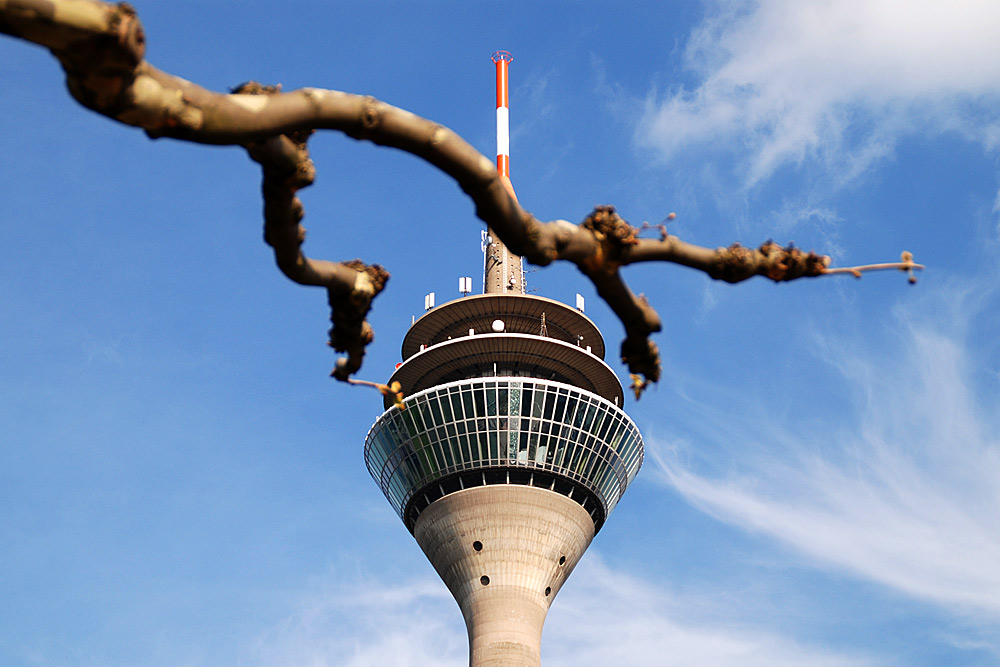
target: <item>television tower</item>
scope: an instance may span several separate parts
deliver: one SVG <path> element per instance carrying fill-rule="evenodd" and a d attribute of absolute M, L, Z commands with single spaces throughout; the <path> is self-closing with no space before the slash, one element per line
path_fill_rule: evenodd
<path fill-rule="evenodd" d="M 408 395 L 401 409 L 387 395 L 384 412 L 371 429 L 364 444 L 367 468 L 454 596 L 464 616 L 470 638 L 470 667 L 539 667 L 542 628 L 550 604 L 641 467 L 644 447 L 637 427 L 621 408 L 624 392 L 615 372 L 604 362 L 605 344 L 597 326 L 577 308 L 525 293 L 521 261 L 489 230 L 484 243 L 484 294 L 463 297 L 435 308 L 429 301 L 427 312 L 411 326 L 402 343 L 402 362 L 392 376 Z M 507 78 L 511 55 L 501 50 L 493 55 L 497 77 L 497 164 L 501 180 L 514 197 L 509 175 L 508 92 Z"/>

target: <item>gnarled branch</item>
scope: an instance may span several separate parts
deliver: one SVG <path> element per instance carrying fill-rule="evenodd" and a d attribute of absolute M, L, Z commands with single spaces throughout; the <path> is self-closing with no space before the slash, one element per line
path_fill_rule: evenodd
<path fill-rule="evenodd" d="M 543 223 L 522 208 L 506 189 L 492 162 L 448 128 L 369 97 L 313 88 L 284 92 L 250 83 L 228 94 L 214 92 L 159 70 L 145 61 L 145 35 L 134 9 L 125 3 L 113 5 L 95 0 L 0 0 L 0 31 L 48 48 L 63 65 L 70 94 L 87 108 L 129 125 L 142 128 L 151 138 L 165 137 L 206 144 L 242 145 L 262 167 L 266 242 L 274 248 L 277 265 L 286 276 L 298 283 L 326 287 L 332 312 L 331 346 L 347 355 L 338 361 L 332 376 L 345 381 L 360 368 L 365 347 L 374 337 L 365 317 L 389 276 L 384 268 L 359 261 L 335 262 L 308 259 L 301 250 L 306 235 L 301 223 L 304 213 L 296 191 L 313 183 L 314 170 L 306 149 L 306 139 L 312 131 L 326 129 L 410 152 L 450 175 L 473 200 L 476 214 L 515 252 L 534 264 L 546 265 L 557 259 L 573 262 L 591 280 L 626 328 L 620 356 L 637 379 L 637 392 L 660 375 L 659 352 L 648 336 L 661 329 L 660 318 L 643 296 L 633 294 L 619 274 L 620 267 L 637 262 L 664 261 L 695 268 L 714 278 L 735 283 L 760 274 L 778 282 L 833 273 L 829 258 L 768 242 L 753 250 L 736 244 L 714 250 L 683 242 L 663 231 L 660 239 L 639 239 L 638 230 L 620 218 L 611 207 L 599 207 L 578 226 L 562 219 Z M 904 259 L 903 270 L 923 268 Z"/>

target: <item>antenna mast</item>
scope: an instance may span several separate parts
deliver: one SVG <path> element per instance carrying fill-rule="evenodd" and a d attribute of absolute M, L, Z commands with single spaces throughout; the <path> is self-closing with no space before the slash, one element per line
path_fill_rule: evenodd
<path fill-rule="evenodd" d="M 524 277 L 521 257 L 509 251 L 492 230 L 488 229 L 484 245 L 484 294 L 524 294 Z M 508 81 L 509 65 L 512 61 L 512 55 L 506 51 L 498 51 L 493 54 L 492 59 L 496 66 L 497 167 L 501 181 L 512 199 L 517 200 L 510 178 L 509 135 L 509 108 Z"/>

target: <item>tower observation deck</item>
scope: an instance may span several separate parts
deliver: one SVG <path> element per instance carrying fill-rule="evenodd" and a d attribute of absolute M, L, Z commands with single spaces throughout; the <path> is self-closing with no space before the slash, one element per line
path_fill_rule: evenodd
<path fill-rule="evenodd" d="M 603 360 L 605 343 L 596 325 L 579 310 L 551 299 L 523 294 L 523 280 L 510 281 L 506 274 L 494 283 L 506 283 L 511 289 L 489 291 L 489 254 L 485 294 L 466 296 L 429 310 L 412 325 L 402 344 L 403 361 L 389 380 L 399 382 L 407 396 L 401 409 L 387 396 L 384 411 L 367 435 L 364 453 L 368 470 L 455 597 L 465 617 L 470 639 L 470 664 L 474 667 L 539 666 L 542 623 L 553 599 L 634 478 L 643 461 L 643 443 L 637 427 L 621 408 L 624 391 L 615 373 Z M 495 241 L 489 251 L 520 271 L 520 259 Z M 505 82 L 509 55 L 497 57 L 499 110 L 501 65 Z"/>

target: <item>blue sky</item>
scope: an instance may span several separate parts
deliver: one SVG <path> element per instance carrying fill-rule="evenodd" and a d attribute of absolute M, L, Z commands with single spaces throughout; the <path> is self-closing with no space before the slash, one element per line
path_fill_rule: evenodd
<path fill-rule="evenodd" d="M 673 265 L 629 267 L 626 277 L 662 314 L 663 380 L 628 409 L 646 436 L 647 463 L 550 611 L 542 646 L 547 665 L 992 665 L 1000 661 L 1000 304 L 996 256 L 1000 246 L 1000 6 L 990 2 L 775 2 L 524 3 L 135 2 L 148 33 L 148 59 L 158 67 L 220 91 L 248 79 L 369 94 L 450 126 L 490 157 L 494 150 L 493 50 L 511 50 L 511 176 L 522 204 L 542 219 L 580 220 L 597 204 L 612 204 L 635 225 L 677 212 L 671 232 L 707 247 L 773 239 L 831 254 L 838 265 L 895 260 L 906 249 L 928 267 L 914 287 L 896 272 L 775 285 L 760 279 L 733 287 Z M 465 665 L 466 643 L 460 612 L 363 467 L 362 442 L 382 403 L 376 394 L 330 381 L 325 295 L 281 277 L 261 239 L 259 171 L 240 150 L 157 141 L 81 109 L 66 94 L 57 62 L 45 51 L 4 37 L 0 42 L 0 193 L 0 285 L 0 663 L 14 665 Z M 480 225 L 457 185 L 412 157 L 325 133 L 310 140 L 319 176 L 304 196 L 310 256 L 380 262 L 394 274 L 371 316 L 377 334 L 361 377 L 384 380 L 399 359 L 399 344 L 426 291 L 456 298 L 458 276 L 481 278 Z M 571 304 L 577 290 L 614 351 L 622 329 L 571 266 L 528 273 L 529 288 Z"/>

